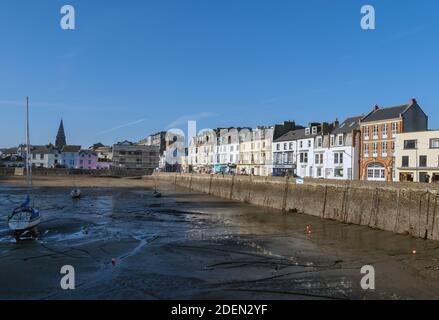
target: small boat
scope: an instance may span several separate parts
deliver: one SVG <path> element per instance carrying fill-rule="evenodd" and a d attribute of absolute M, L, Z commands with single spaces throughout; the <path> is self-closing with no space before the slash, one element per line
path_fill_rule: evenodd
<path fill-rule="evenodd" d="M 30 204 L 30 193 L 32 189 L 32 177 L 31 154 L 29 130 L 29 101 L 27 97 L 26 110 L 26 138 L 27 142 L 26 153 L 26 167 L 27 189 L 27 193 L 26 200 L 18 207 L 14 209 L 12 213 L 8 217 L 8 225 L 12 232 L 17 242 L 23 234 L 28 233 L 35 238 L 38 236 L 38 231 L 37 227 L 40 223 L 41 217 L 40 211 Z"/>
<path fill-rule="evenodd" d="M 14 209 L 13 213 L 8 217 L 8 224 L 10 229 L 14 232 L 14 237 L 16 238 L 17 242 L 24 233 L 28 232 L 34 237 L 38 237 L 38 231 L 36 228 L 40 222 L 41 216 L 39 210 L 30 206 L 30 199 L 28 195 L 26 201 L 20 206 Z"/>
<path fill-rule="evenodd" d="M 154 190 L 153 195 L 153 197 L 158 198 L 162 197 L 162 196 L 161 192 L 160 192 L 156 190 Z"/>
<path fill-rule="evenodd" d="M 79 188 L 75 188 L 75 189 L 71 191 L 70 196 L 71 194 L 72 199 L 79 199 L 81 196 L 81 190 Z"/>

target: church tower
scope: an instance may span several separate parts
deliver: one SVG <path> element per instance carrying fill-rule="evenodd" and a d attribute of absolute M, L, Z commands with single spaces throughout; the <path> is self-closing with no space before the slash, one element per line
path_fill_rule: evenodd
<path fill-rule="evenodd" d="M 66 140 L 63 123 L 63 122 L 62 118 L 60 124 L 56 138 L 55 146 L 60 150 L 66 145 Z"/>

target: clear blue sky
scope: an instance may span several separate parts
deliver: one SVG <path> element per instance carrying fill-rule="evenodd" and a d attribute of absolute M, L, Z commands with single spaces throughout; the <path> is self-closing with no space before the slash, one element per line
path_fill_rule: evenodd
<path fill-rule="evenodd" d="M 415 96 L 430 118 L 430 127 L 439 129 L 439 18 L 439 5 L 437 1 L 278 0 L 132 0 L 128 1 L 76 0 L 3 0 L 0 4 L 0 146 L 11 146 L 22 142 L 24 133 L 23 106 L 26 95 L 30 95 L 32 140 L 36 144 L 54 142 L 59 120 L 64 119 L 68 143 L 86 146 L 99 141 L 110 144 L 123 139 L 137 140 L 173 125 L 184 129 L 187 118 L 198 120 L 198 128 L 226 126 L 245 126 L 268 125 L 291 119 L 303 124 L 313 121 L 327 121 L 367 112 L 376 104 L 387 106 L 405 103 Z M 70 3 L 76 7 L 76 31 L 63 31 L 60 27 L 60 7 Z M 362 4 L 375 5 L 377 22 L 375 31 L 363 31 L 360 26 Z"/>

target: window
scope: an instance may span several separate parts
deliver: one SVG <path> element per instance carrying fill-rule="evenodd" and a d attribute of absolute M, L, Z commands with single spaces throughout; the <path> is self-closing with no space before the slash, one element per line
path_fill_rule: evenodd
<path fill-rule="evenodd" d="M 417 140 L 405 140 L 404 143 L 404 149 L 416 149 L 417 147 Z"/>
<path fill-rule="evenodd" d="M 300 154 L 300 162 L 303 163 L 308 163 L 308 153 L 304 152 L 303 152 L 301 153 Z"/>
<path fill-rule="evenodd" d="M 322 147 L 323 143 L 322 144 L 323 140 L 322 137 L 317 137 L 317 147 L 320 148 Z"/>
<path fill-rule="evenodd" d="M 383 156 L 386 156 L 387 154 L 388 146 L 388 142 L 382 142 L 382 149 L 381 151 Z"/>
<path fill-rule="evenodd" d="M 323 163 L 323 154 L 315 154 L 315 164 L 320 165 L 318 164 L 322 165 Z"/>
<path fill-rule="evenodd" d="M 419 158 L 420 167 L 424 167 L 423 168 L 427 167 L 427 156 L 423 155 L 422 154 Z"/>
<path fill-rule="evenodd" d="M 388 132 L 388 128 L 387 124 L 384 124 L 382 127 L 382 133 L 383 137 L 387 137 Z"/>
<path fill-rule="evenodd" d="M 292 150 L 293 150 L 293 144 L 291 141 L 289 144 L 289 149 Z"/>
<path fill-rule="evenodd" d="M 338 152 L 334 153 L 334 164 L 339 165 L 343 164 L 343 152 Z"/>
<path fill-rule="evenodd" d="M 283 145 L 285 151 L 286 149 L 287 151 L 287 143 L 284 143 L 284 147 Z"/>
<path fill-rule="evenodd" d="M 402 167 L 407 168 L 409 167 L 409 157 L 407 156 L 403 156 L 402 159 Z"/>
<path fill-rule="evenodd" d="M 339 135 L 338 138 L 338 146 L 343 146 L 343 135 Z"/>
<path fill-rule="evenodd" d="M 374 139 L 378 138 L 378 125 L 374 125 L 373 128 L 373 135 Z"/>
<path fill-rule="evenodd" d="M 300 148 L 303 148 L 303 141 L 300 141 Z"/>
<path fill-rule="evenodd" d="M 377 154 L 378 152 L 378 143 L 373 143 L 373 154 Z"/>
<path fill-rule="evenodd" d="M 280 151 L 280 144 L 279 142 L 276 146 L 276 150 L 279 151 Z M 245 147 L 244 148 L 245 150 Z"/>
<path fill-rule="evenodd" d="M 335 137 L 332 135 L 331 134 L 330 141 L 330 145 L 333 146 L 334 146 L 335 141 Z"/>
<path fill-rule="evenodd" d="M 365 126 L 367 127 L 364 127 L 364 135 L 365 139 L 369 139 L 369 127 Z"/>
<path fill-rule="evenodd" d="M 334 177 L 341 178 L 343 178 L 344 174 L 343 169 L 339 168 L 337 170 L 337 167 L 334 171 Z"/>
<path fill-rule="evenodd" d="M 305 131 L 305 135 L 310 135 L 310 128 L 306 128 Z"/>
<path fill-rule="evenodd" d="M 383 181 L 385 180 L 385 169 L 383 165 L 378 163 L 373 163 L 375 164 L 370 164 L 367 168 L 367 176 L 368 180 Z"/>
<path fill-rule="evenodd" d="M 396 136 L 396 135 L 398 132 L 398 123 L 392 123 L 392 135 L 395 136 Z"/>
<path fill-rule="evenodd" d="M 430 139 L 430 147 L 431 149 L 435 149 L 439 148 L 439 139 L 437 138 L 433 138 L 435 139 Z"/>
<path fill-rule="evenodd" d="M 367 156 L 369 153 L 369 144 L 365 144 L 364 147 L 364 154 Z"/>
<path fill-rule="evenodd" d="M 311 140 L 308 140 L 308 148 L 311 148 L 312 142 L 311 144 Z"/>
<path fill-rule="evenodd" d="M 312 134 L 317 134 L 317 127 L 312 127 Z"/>
<path fill-rule="evenodd" d="M 317 175 L 318 177 L 322 177 L 322 168 L 317 168 Z"/>
<path fill-rule="evenodd" d="M 44 154 L 40 154 L 40 160 L 44 160 Z"/>

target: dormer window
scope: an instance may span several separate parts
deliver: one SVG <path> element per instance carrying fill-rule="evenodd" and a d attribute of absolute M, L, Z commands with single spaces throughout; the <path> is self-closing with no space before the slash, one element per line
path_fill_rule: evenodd
<path fill-rule="evenodd" d="M 305 135 L 310 135 L 310 128 L 306 128 L 305 131 Z"/>
<path fill-rule="evenodd" d="M 317 129 L 319 128 L 315 127 L 312 127 L 312 134 L 317 134 Z"/>

